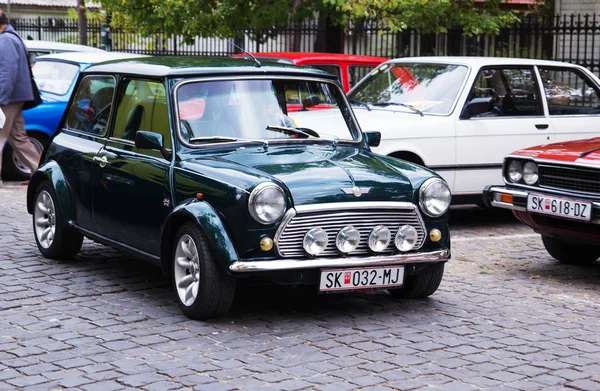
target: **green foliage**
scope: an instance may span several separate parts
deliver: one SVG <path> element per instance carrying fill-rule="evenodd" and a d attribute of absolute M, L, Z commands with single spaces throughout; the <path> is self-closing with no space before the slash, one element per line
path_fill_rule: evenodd
<path fill-rule="evenodd" d="M 332 23 L 344 26 L 348 23 L 371 19 L 381 20 L 387 23 L 394 32 L 414 27 L 421 33 L 443 33 L 453 28 L 462 28 L 465 35 L 488 34 L 497 34 L 500 29 L 518 20 L 515 13 L 501 9 L 499 5 L 502 0 L 486 0 L 482 5 L 474 0 L 252 0 L 99 0 L 103 6 L 112 16 L 112 24 L 129 31 L 134 31 L 147 35 L 160 31 L 170 34 L 182 35 L 190 40 L 195 36 L 214 37 L 232 37 L 240 34 L 241 29 L 249 27 L 261 30 L 318 15 L 328 17 Z"/>

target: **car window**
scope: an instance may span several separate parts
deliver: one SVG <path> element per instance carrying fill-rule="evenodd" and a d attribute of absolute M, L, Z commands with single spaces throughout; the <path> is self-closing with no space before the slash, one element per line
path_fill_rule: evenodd
<path fill-rule="evenodd" d="M 207 142 L 209 138 L 222 137 L 265 140 L 275 139 L 304 138 L 308 135 L 328 139 L 357 140 L 361 135 L 351 115 L 350 109 L 345 102 L 342 90 L 333 83 L 294 79 L 274 79 L 272 80 L 232 80 L 185 83 L 177 89 L 177 106 L 179 114 L 181 138 L 186 141 Z M 274 129 L 283 127 L 288 129 Z"/>
<path fill-rule="evenodd" d="M 352 87 L 368 74 L 376 67 L 374 66 L 350 66 L 348 67 L 349 77 L 349 81 L 350 87 Z"/>
<path fill-rule="evenodd" d="M 470 91 L 465 108 L 470 117 L 529 116 L 544 115 L 533 70 L 532 68 L 515 68 L 485 68 L 480 71 L 473 86 Z"/>
<path fill-rule="evenodd" d="M 598 89 L 591 80 L 579 70 L 556 67 L 539 67 L 540 74 L 549 108 L 550 115 L 569 115 L 600 114 L 600 95 Z"/>
<path fill-rule="evenodd" d="M 322 70 L 338 78 L 338 80 L 341 80 L 341 71 L 339 66 L 337 65 L 323 64 L 307 64 L 304 66 L 311 68 Z"/>
<path fill-rule="evenodd" d="M 165 147 L 170 148 L 172 147 L 165 86 L 160 82 L 150 80 L 128 79 L 124 81 L 125 85 L 118 100 L 115 122 L 112 137 L 131 141 L 135 141 L 135 133 L 140 130 L 155 132 L 163 135 Z"/>
<path fill-rule="evenodd" d="M 104 135 L 106 130 L 110 114 L 115 86 L 115 79 L 111 76 L 87 76 L 80 81 L 67 116 L 67 127 L 71 129 L 77 130 L 98 135 Z"/>
<path fill-rule="evenodd" d="M 39 90 L 42 91 L 58 95 L 63 95 L 68 92 L 78 73 L 79 67 L 73 64 L 55 61 L 36 61 L 32 68 L 32 72 Z"/>

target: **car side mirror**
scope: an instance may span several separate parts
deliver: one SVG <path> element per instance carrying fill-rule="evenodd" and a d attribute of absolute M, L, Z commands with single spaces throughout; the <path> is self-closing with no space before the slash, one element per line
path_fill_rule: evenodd
<path fill-rule="evenodd" d="M 493 97 L 480 97 L 478 98 L 474 98 L 467 103 L 461 114 L 461 119 L 466 119 L 486 113 L 493 111 Z"/>
<path fill-rule="evenodd" d="M 159 150 L 165 159 L 171 160 L 171 154 L 164 146 L 164 140 L 163 135 L 155 132 L 144 131 L 138 130 L 135 134 L 135 147 L 139 149 Z"/>
<path fill-rule="evenodd" d="M 380 145 L 381 139 L 381 133 L 377 131 L 370 131 L 364 133 L 366 138 L 367 144 L 371 147 L 377 147 Z"/>

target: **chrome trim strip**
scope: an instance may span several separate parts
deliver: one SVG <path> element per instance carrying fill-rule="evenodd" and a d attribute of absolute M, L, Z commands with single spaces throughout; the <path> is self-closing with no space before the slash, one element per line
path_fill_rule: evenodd
<path fill-rule="evenodd" d="M 385 256 L 360 257 L 332 258 L 281 259 L 269 261 L 236 261 L 229 266 L 230 272 L 252 272 L 269 271 L 323 268 L 354 267 L 406 264 L 428 262 L 443 262 L 450 258 L 450 249 L 435 250 L 437 251 L 414 253 L 400 254 Z"/>
<path fill-rule="evenodd" d="M 568 162 L 560 161 L 549 159 L 539 159 L 535 157 L 530 156 L 508 155 L 505 159 L 511 158 L 514 159 L 530 160 L 538 163 L 545 164 L 549 164 L 560 167 L 560 166 L 571 167 L 579 167 L 595 169 L 600 171 L 600 167 L 598 164 L 586 163 Z"/>
<path fill-rule="evenodd" d="M 278 255 L 281 256 L 281 253 L 279 247 L 279 239 L 284 230 L 287 226 L 290 221 L 296 216 L 296 209 L 292 208 L 287 211 L 282 220 L 278 228 L 274 237 L 275 249 Z"/>
<path fill-rule="evenodd" d="M 510 189 L 499 187 L 494 186 L 489 189 L 490 192 L 506 193 L 514 196 L 527 197 L 529 193 L 528 192 Z"/>
<path fill-rule="evenodd" d="M 521 211 L 526 211 L 525 207 L 516 206 L 513 204 L 492 200 L 490 203 L 492 206 L 501 208 L 514 210 Z"/>
<path fill-rule="evenodd" d="M 300 205 L 295 207 L 298 214 L 312 212 L 338 210 L 341 212 L 348 210 L 353 210 L 356 208 L 365 209 L 369 208 L 390 209 L 416 209 L 415 205 L 409 202 L 379 201 L 368 201 L 366 202 L 344 202 L 321 204 Z"/>

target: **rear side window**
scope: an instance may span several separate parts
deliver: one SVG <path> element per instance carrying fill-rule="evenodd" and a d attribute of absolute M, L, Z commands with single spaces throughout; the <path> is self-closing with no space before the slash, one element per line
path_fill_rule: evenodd
<path fill-rule="evenodd" d="M 67 118 L 67 128 L 97 135 L 104 135 L 106 130 L 111 110 L 113 97 L 115 88 L 115 79 L 111 76 L 86 76 L 79 85 L 75 93 Z"/>
<path fill-rule="evenodd" d="M 368 74 L 376 67 L 374 66 L 350 66 L 348 67 L 349 77 L 349 81 L 350 87 L 352 87 Z"/>
<path fill-rule="evenodd" d="M 338 80 L 341 80 L 341 72 L 340 67 L 336 65 L 318 64 L 307 64 L 306 67 L 317 69 L 324 71 L 338 78 Z"/>
<path fill-rule="evenodd" d="M 600 114 L 600 96 L 597 88 L 591 80 L 581 72 L 574 69 L 554 67 L 540 67 L 539 69 L 548 105 L 550 115 L 575 115 Z"/>
<path fill-rule="evenodd" d="M 42 91 L 58 95 L 63 95 L 68 92 L 78 73 L 79 67 L 73 64 L 54 61 L 36 61 L 32 68 L 32 72 L 39 90 Z"/>

